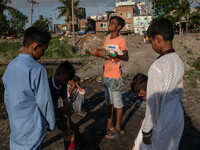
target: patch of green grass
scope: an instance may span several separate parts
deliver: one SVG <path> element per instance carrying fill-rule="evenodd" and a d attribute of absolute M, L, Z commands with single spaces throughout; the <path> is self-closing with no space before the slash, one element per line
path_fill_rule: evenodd
<path fill-rule="evenodd" d="M 194 62 L 192 66 L 197 70 L 200 71 L 200 58 L 199 56 L 195 62 Z"/>
<path fill-rule="evenodd" d="M 136 48 L 139 48 L 137 45 Z"/>
<path fill-rule="evenodd" d="M 198 84 L 198 82 L 200 78 L 200 74 L 197 72 L 194 71 L 196 70 L 187 70 L 184 77 L 185 84 L 190 86 L 191 87 L 196 88 Z"/>
<path fill-rule="evenodd" d="M 184 49 L 188 49 L 188 47 L 186 46 L 184 46 Z"/>
<path fill-rule="evenodd" d="M 188 49 L 187 54 L 193 54 L 191 50 L 189 50 Z"/>
<path fill-rule="evenodd" d="M 187 74 L 189 78 L 190 77 L 194 75 L 194 70 L 187 70 L 185 73 L 186 76 Z"/>
<path fill-rule="evenodd" d="M 22 44 L 20 42 L 6 41 L 4 42 L 0 42 L 0 59 L 2 60 L 6 60 L 4 61 L 10 60 L 14 58 L 20 53 L 20 49 L 22 48 Z"/>

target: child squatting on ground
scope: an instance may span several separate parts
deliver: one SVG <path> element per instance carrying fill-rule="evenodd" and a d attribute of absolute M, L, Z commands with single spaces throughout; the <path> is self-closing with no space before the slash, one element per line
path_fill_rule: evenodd
<path fill-rule="evenodd" d="M 80 77 L 79 77 L 75 75 L 74 79 L 70 80 L 68 83 L 68 89 L 67 87 L 68 94 L 68 98 L 70 102 L 72 105 L 74 111 L 79 115 L 84 117 L 85 115 L 86 117 L 86 113 L 84 112 L 83 111 L 83 106 L 85 98 L 85 91 L 80 85 Z"/>
<path fill-rule="evenodd" d="M 10 62 L 2 78 L 5 89 L 4 95 L 4 99 L 7 111 L 8 112 L 11 131 L 10 140 L 10 150 L 18 150 L 27 149 L 35 150 L 41 149 L 41 144 L 45 137 L 45 119 L 48 121 L 50 130 L 53 130 L 55 125 L 55 118 L 51 96 L 48 81 L 46 70 L 43 66 L 36 61 L 42 57 L 49 44 L 49 41 L 51 38 L 50 34 L 45 30 L 38 27 L 29 27 L 25 32 L 23 42 L 23 48 L 21 53 L 14 59 Z"/>
<path fill-rule="evenodd" d="M 73 79 L 75 75 L 75 71 L 74 68 L 70 62 L 66 61 L 67 62 L 62 62 L 58 67 L 54 76 L 53 76 L 48 79 L 51 93 L 51 95 L 54 107 L 56 119 L 56 124 L 57 128 L 63 131 L 67 130 L 67 122 L 65 117 L 67 114 L 68 118 L 70 114 L 70 108 L 68 103 L 67 105 L 67 85 L 68 81 Z M 58 108 L 58 100 L 60 97 L 63 101 L 63 107 Z"/>
<path fill-rule="evenodd" d="M 108 29 L 110 33 L 106 38 L 103 48 L 105 49 L 109 47 L 115 48 L 113 49 L 122 51 L 122 55 L 119 55 L 116 51 L 115 53 L 116 55 L 114 56 L 110 54 L 109 53 L 109 57 L 105 59 L 103 75 L 104 79 L 103 78 L 105 93 L 105 102 L 107 106 L 108 115 L 107 124 L 107 129 L 106 138 L 110 139 L 114 139 L 117 135 L 118 136 L 125 134 L 125 131 L 121 129 L 121 125 L 123 110 L 122 92 L 121 92 L 124 87 L 122 76 L 122 72 L 120 64 L 121 60 L 128 61 L 129 59 L 128 53 L 128 49 L 126 44 L 126 40 L 121 36 L 119 35 L 119 31 L 124 27 L 125 23 L 124 19 L 118 16 L 115 16 L 110 18 L 110 23 L 109 21 Z M 115 107 L 116 109 L 116 124 L 114 127 L 113 120 L 113 112 Z"/>
<path fill-rule="evenodd" d="M 148 72 L 147 95 L 146 100 L 147 98 L 146 112 L 144 120 L 135 143 L 135 147 L 134 150 L 178 150 L 179 143 L 183 132 L 184 124 L 184 115 L 182 106 L 180 101 L 183 95 L 183 83 L 184 69 L 184 65 L 180 57 L 178 56 L 173 48 L 172 41 L 174 36 L 173 27 L 170 21 L 163 19 L 158 19 L 152 23 L 148 29 L 147 34 L 154 50 L 161 55 L 154 62 L 151 66 Z"/>

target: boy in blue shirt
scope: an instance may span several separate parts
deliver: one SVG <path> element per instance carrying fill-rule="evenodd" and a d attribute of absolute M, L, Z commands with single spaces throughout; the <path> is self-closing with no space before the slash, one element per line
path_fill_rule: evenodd
<path fill-rule="evenodd" d="M 41 149 L 41 144 L 45 137 L 45 119 L 48 121 L 50 130 L 53 130 L 55 125 L 55 118 L 51 96 L 48 81 L 46 70 L 41 64 L 36 61 L 42 57 L 49 44 L 49 41 L 51 38 L 50 34 L 45 30 L 38 27 L 30 27 L 25 31 L 23 43 L 23 48 L 21 53 L 14 59 L 11 62 L 7 67 L 2 79 L 5 88 L 4 99 L 6 107 L 9 117 L 11 132 L 10 139 L 10 150 L 36 150 Z"/>

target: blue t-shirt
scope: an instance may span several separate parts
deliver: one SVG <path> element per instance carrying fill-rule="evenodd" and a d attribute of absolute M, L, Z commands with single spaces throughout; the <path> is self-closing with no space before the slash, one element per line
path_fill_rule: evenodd
<path fill-rule="evenodd" d="M 67 82 L 66 85 L 58 87 L 56 85 L 54 80 L 54 76 L 53 76 L 48 79 L 50 88 L 51 95 L 54 107 L 55 108 L 59 107 L 58 106 L 57 102 L 58 103 L 59 96 L 60 97 L 61 97 L 63 101 L 67 99 Z"/>

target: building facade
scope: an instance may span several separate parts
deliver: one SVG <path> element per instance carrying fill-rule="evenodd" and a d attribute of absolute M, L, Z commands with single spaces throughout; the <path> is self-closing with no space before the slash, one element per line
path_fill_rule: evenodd
<path fill-rule="evenodd" d="M 137 34 L 143 35 L 144 33 L 145 32 L 146 32 L 149 26 L 151 21 L 152 21 L 152 16 L 134 16 L 133 19 L 133 23 L 134 33 Z"/>

